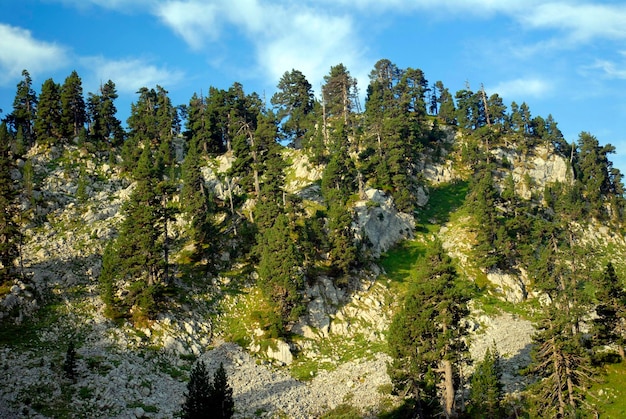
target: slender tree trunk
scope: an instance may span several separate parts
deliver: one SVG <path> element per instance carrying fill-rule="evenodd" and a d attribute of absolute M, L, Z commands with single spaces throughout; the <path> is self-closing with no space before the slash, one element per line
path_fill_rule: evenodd
<path fill-rule="evenodd" d="M 444 415 L 447 419 L 453 417 L 454 407 L 454 399 L 455 393 L 453 375 L 453 368 L 451 360 L 443 360 L 442 365 L 444 376 L 444 392 L 443 403 Z"/>
<path fill-rule="evenodd" d="M 359 192 L 359 196 L 362 200 L 366 199 L 366 195 L 364 189 L 363 175 L 362 175 L 361 171 L 358 171 L 357 174 L 358 184 Z"/>
<path fill-rule="evenodd" d="M 229 190 L 229 202 L 230 206 L 231 216 L 233 219 L 233 223 L 234 235 L 237 236 L 237 231 L 235 219 L 235 215 L 233 199 L 232 192 L 233 185 L 232 184 L 232 179 L 230 179 L 226 178 L 226 182 L 228 186 Z"/>
<path fill-rule="evenodd" d="M 574 397 L 574 386 L 572 378 L 573 374 L 570 367 L 570 359 L 566 356 L 564 359 L 565 368 L 566 376 L 566 380 L 568 395 L 568 400 L 571 407 L 575 409 L 576 407 L 576 403 Z"/>
<path fill-rule="evenodd" d="M 169 247 L 168 222 L 169 216 L 167 206 L 167 194 L 164 194 L 164 200 L 163 204 L 164 216 L 164 261 L 165 265 L 164 276 L 164 280 L 165 284 L 169 284 Z"/>
<path fill-rule="evenodd" d="M 561 369 L 561 365 L 558 351 L 554 342 L 554 338 L 550 340 L 552 355 L 554 372 L 556 384 L 556 388 L 559 404 L 558 408 L 559 410 L 559 416 L 562 417 L 564 416 L 565 408 L 566 403 L 565 402 L 563 392 L 563 388 L 560 375 Z"/>
<path fill-rule="evenodd" d="M 327 120 L 326 109 L 325 100 L 322 92 L 322 113 L 323 118 L 322 129 L 324 140 L 324 144 L 327 148 L 329 144 L 329 141 L 327 129 Z"/>

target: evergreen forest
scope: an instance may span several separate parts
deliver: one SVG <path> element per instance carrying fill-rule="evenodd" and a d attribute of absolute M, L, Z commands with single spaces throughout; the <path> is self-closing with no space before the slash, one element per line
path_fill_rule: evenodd
<path fill-rule="evenodd" d="M 381 58 L 362 87 L 342 63 L 330 68 L 318 92 L 296 68 L 284 73 L 269 100 L 235 82 L 228 89 L 200 86 L 187 103 L 174 104 L 163 85 L 140 87 L 126 121 L 118 120 L 116 85 L 110 80 L 85 95 L 80 76 L 74 71 L 61 83 L 48 78 L 37 91 L 27 70 L 23 71 L 10 112 L 3 114 L 0 131 L 0 363 L 7 374 L 0 395 L 0 417 L 202 417 L 203 403 L 214 403 L 216 387 L 227 393 L 222 417 L 540 418 L 619 417 L 626 412 L 624 379 L 626 334 L 626 229 L 626 201 L 622 174 L 609 159 L 616 150 L 587 131 L 566 140 L 552 115 L 533 115 L 527 102 L 506 104 L 498 94 L 469 88 L 451 93 L 442 81 L 431 81 L 419 68 L 403 68 Z M 290 390 L 333 376 L 340 401 L 274 403 L 272 397 L 280 397 L 279 373 L 293 381 Z M 276 379 L 263 402 L 237 378 L 249 363 L 272 372 Z M 363 370 L 343 380 L 341 371 L 369 362 L 377 366 L 381 381 Z M 518 331 L 511 336 L 495 333 L 496 326 Z M 155 374 L 141 375 L 138 364 Z M 106 382 L 126 391 L 118 395 Z M 367 397 L 358 390 L 372 387 Z"/>

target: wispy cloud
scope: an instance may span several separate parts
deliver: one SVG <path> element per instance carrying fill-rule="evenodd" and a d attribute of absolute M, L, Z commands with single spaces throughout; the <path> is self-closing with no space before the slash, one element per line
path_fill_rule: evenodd
<path fill-rule="evenodd" d="M 607 60 L 596 60 L 593 66 L 588 67 L 593 70 L 601 70 L 605 77 L 612 79 L 621 79 L 626 80 L 626 61 L 621 63 L 617 63 L 613 61 Z"/>
<path fill-rule="evenodd" d="M 571 42 L 586 42 L 597 38 L 618 40 L 626 38 L 626 5 L 620 4 L 591 4 L 587 3 L 573 4 L 562 2 L 552 2 L 528 8 L 527 13 L 521 14 L 518 18 L 525 26 L 535 29 L 555 29 L 563 31 Z"/>
<path fill-rule="evenodd" d="M 65 47 L 35 39 L 30 31 L 17 27 L 4 24 L 0 24 L 0 85 L 4 85 L 15 82 L 21 75 L 22 70 L 27 69 L 33 77 L 38 73 L 48 72 L 52 69 L 63 67 L 69 58 Z"/>
<path fill-rule="evenodd" d="M 528 78 L 519 78 L 501 82 L 494 86 L 488 88 L 487 90 L 493 92 L 497 92 L 501 97 L 523 101 L 532 98 L 542 98 L 550 94 L 554 89 L 553 84 L 543 79 L 536 77 L 530 77 Z"/>
<path fill-rule="evenodd" d="M 155 13 L 164 24 L 169 27 L 178 35 L 183 38 L 190 47 L 197 50 L 201 48 L 206 42 L 214 40 L 218 36 L 220 29 L 216 18 L 219 11 L 217 5 L 204 2 L 190 1 L 170 1 L 161 4 L 155 9 Z"/>
<path fill-rule="evenodd" d="M 254 54 L 261 71 L 261 76 L 270 77 L 277 81 L 284 72 L 294 68 L 302 71 L 313 84 L 320 82 L 331 66 L 341 62 L 358 67 L 363 53 L 359 45 L 359 37 L 349 16 L 333 14 L 302 4 L 287 2 L 268 3 L 257 0 L 233 0 L 227 4 L 218 2 L 210 3 L 198 0 L 177 0 L 163 3 L 156 7 L 154 12 L 159 19 L 185 41 L 192 48 L 198 50 L 210 42 L 215 41 L 225 28 L 241 32 L 255 48 Z"/>
<path fill-rule="evenodd" d="M 178 70 L 171 70 L 163 67 L 159 67 L 143 59 L 133 58 L 122 60 L 108 60 L 102 57 L 89 57 L 82 60 L 87 67 L 95 69 L 93 78 L 99 83 L 113 80 L 118 91 L 124 93 L 135 93 L 140 87 L 153 87 L 158 84 L 167 89 L 171 88 L 182 80 L 184 73 Z"/>

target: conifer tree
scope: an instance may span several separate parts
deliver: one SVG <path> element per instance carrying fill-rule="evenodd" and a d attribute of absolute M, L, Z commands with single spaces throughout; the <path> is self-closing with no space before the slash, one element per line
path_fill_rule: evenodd
<path fill-rule="evenodd" d="M 488 269 L 501 265 L 503 261 L 502 255 L 499 247 L 495 245 L 499 238 L 498 234 L 500 218 L 496 205 L 498 198 L 498 194 L 495 188 L 492 173 L 492 165 L 480 164 L 477 168 L 476 173 L 472 178 L 470 185 L 469 192 L 466 198 L 465 205 L 475 217 L 476 233 L 476 240 L 477 244 L 475 250 L 480 265 Z"/>
<path fill-rule="evenodd" d="M 182 178 L 183 184 L 181 192 L 181 201 L 184 207 L 182 209 L 189 219 L 191 224 L 191 238 L 195 246 L 194 260 L 199 260 L 204 257 L 211 257 L 216 247 L 217 235 L 216 229 L 212 219 L 215 209 L 210 195 L 205 186 L 204 179 L 200 170 L 200 158 L 196 141 L 192 139 L 189 145 L 188 151 L 182 166 Z"/>
<path fill-rule="evenodd" d="M 16 95 L 13 104 L 13 110 L 11 114 L 7 116 L 7 120 L 12 127 L 14 131 L 20 133 L 24 144 L 21 146 L 27 148 L 33 145 L 34 141 L 34 125 L 37 113 L 37 105 L 38 101 L 36 93 L 32 88 L 32 80 L 28 71 L 24 69 L 22 72 L 23 80 L 18 83 Z"/>
<path fill-rule="evenodd" d="M 309 116 L 314 108 L 314 98 L 311 85 L 300 71 L 294 69 L 290 72 L 285 72 L 279 81 L 277 86 L 278 90 L 271 99 L 271 103 L 277 110 L 276 116 L 278 121 L 282 121 L 282 133 L 284 138 L 291 141 L 297 140 L 303 137 L 308 128 L 309 122 Z"/>
<path fill-rule="evenodd" d="M 76 376 L 76 352 L 74 342 L 73 340 L 70 340 L 67 350 L 63 366 L 65 377 L 69 379 L 74 380 Z"/>
<path fill-rule="evenodd" d="M 437 96 L 437 102 L 439 105 L 439 109 L 437 114 L 446 124 L 451 125 L 456 124 L 456 119 L 455 117 L 456 111 L 453 97 L 447 88 L 443 84 L 440 80 L 435 83 L 435 89 L 439 92 Z"/>
<path fill-rule="evenodd" d="M 273 302 L 275 313 L 280 321 L 279 325 L 274 325 L 279 333 L 284 332 L 284 325 L 291 321 L 296 320 L 303 310 L 301 290 L 304 286 L 303 255 L 296 241 L 298 236 L 294 225 L 285 214 L 281 213 L 276 218 L 273 225 L 258 234 L 256 252 L 259 256 L 258 270 L 259 278 L 259 284 L 265 296 Z"/>
<path fill-rule="evenodd" d="M 482 360 L 477 366 L 471 378 L 471 382 L 468 411 L 469 416 L 473 418 L 499 418 L 503 416 L 501 403 L 504 397 L 503 386 L 501 381 L 502 371 L 500 363 L 500 357 L 496 348 L 488 348 Z"/>
<path fill-rule="evenodd" d="M 421 418 L 431 417 L 437 414 L 442 414 L 446 417 L 452 417 L 460 410 L 455 404 L 455 392 L 458 387 L 459 367 L 465 360 L 467 349 L 463 339 L 467 332 L 461 320 L 468 314 L 467 303 L 469 296 L 466 290 L 460 283 L 450 257 L 446 255 L 440 243 L 436 242 L 424 258 L 415 277 L 411 282 L 402 306 L 393 318 L 389 331 L 388 339 L 392 360 L 388 370 L 397 392 L 412 397 L 415 404 L 414 416 Z"/>
<path fill-rule="evenodd" d="M 163 271 L 165 267 L 164 256 L 162 206 L 157 187 L 158 181 L 155 176 L 154 164 L 149 147 L 144 147 L 136 169 L 133 174 L 136 180 L 136 185 L 129 199 L 123 207 L 124 219 L 120 227 L 119 235 L 110 249 L 111 254 L 106 254 L 100 279 L 103 292 L 103 299 L 110 301 L 109 313 L 118 316 L 126 316 L 131 310 L 135 321 L 141 322 L 156 315 L 159 293 L 162 287 Z M 121 300 L 116 297 L 119 285 L 126 282 L 131 283 L 125 295 Z"/>
<path fill-rule="evenodd" d="M 588 274 L 580 269 L 591 262 L 585 259 L 589 252 L 585 247 L 578 247 L 574 241 L 569 225 L 557 221 L 545 226 L 541 239 L 534 242 L 536 259 L 529 267 L 529 274 L 538 279 L 535 285 L 538 290 L 548 295 L 550 303 L 543 306 L 536 326 L 537 332 L 533 337 L 533 360 L 528 369 L 537 379 L 528 392 L 532 417 L 565 417 L 577 415 L 587 416 L 593 414 L 593 408 L 586 399 L 587 390 L 592 384 L 597 373 L 591 363 L 590 353 L 586 347 L 587 338 L 582 333 L 580 324 L 588 312 L 585 295 L 582 291 Z"/>
<path fill-rule="evenodd" d="M 225 419 L 230 419 L 234 413 L 234 403 L 232 395 L 232 389 L 228 383 L 225 369 L 222 362 L 215 372 L 212 380 L 204 362 L 199 360 L 191 371 L 190 379 L 185 396 L 185 401 L 183 405 L 183 413 L 182 417 L 186 419 L 202 419 L 206 418 Z"/>
<path fill-rule="evenodd" d="M 226 371 L 222 362 L 213 375 L 213 386 L 211 398 L 214 411 L 215 412 L 213 416 L 217 419 L 230 419 L 234 413 L 234 408 L 233 393 L 232 389 L 228 383 Z"/>
<path fill-rule="evenodd" d="M 89 93 L 87 103 L 87 111 L 89 119 L 90 133 L 97 141 L 106 144 L 110 147 L 118 146 L 124 138 L 124 132 L 122 128 L 121 123 L 116 116 L 117 110 L 114 102 L 118 97 L 115 83 L 110 80 L 99 88 L 99 94 Z"/>
<path fill-rule="evenodd" d="M 42 86 L 37 111 L 37 117 L 35 121 L 34 128 L 35 134 L 38 142 L 45 144 L 53 144 L 60 139 L 63 134 L 61 119 L 61 105 L 60 86 L 51 79 L 47 79 Z"/>
<path fill-rule="evenodd" d="M 0 213 L 0 284 L 10 280 L 14 274 L 14 261 L 19 252 L 20 232 L 17 222 L 18 210 L 17 201 L 18 195 L 10 172 L 14 169 L 13 157 L 9 149 L 10 136 L 6 125 L 4 122 L 0 124 L 0 207 L 3 209 Z"/>
<path fill-rule="evenodd" d="M 82 81 L 77 72 L 73 71 L 65 80 L 61 88 L 60 96 L 62 112 L 62 133 L 65 138 L 77 137 L 84 128 L 87 118 L 85 101 L 83 95 Z"/>
<path fill-rule="evenodd" d="M 626 294 L 611 262 L 609 262 L 601 274 L 597 276 L 596 283 L 596 292 L 595 296 L 597 301 L 596 310 L 597 318 L 594 319 L 594 336 L 596 345 L 615 345 L 622 360 L 625 360 L 625 353 L 624 346 L 626 338 Z"/>
<path fill-rule="evenodd" d="M 191 372 L 190 378 L 185 395 L 185 401 L 183 405 L 183 418 L 188 419 L 202 419 L 212 417 L 213 409 L 211 397 L 212 396 L 213 388 L 210 375 L 206 368 L 206 364 L 201 360 L 196 363 Z"/>
<path fill-rule="evenodd" d="M 324 76 L 324 84 L 322 87 L 322 98 L 327 119 L 339 118 L 343 121 L 344 125 L 349 125 L 352 113 L 359 109 L 359 103 L 357 85 L 357 80 L 353 77 L 345 66 L 341 63 L 331 67 L 328 75 Z"/>

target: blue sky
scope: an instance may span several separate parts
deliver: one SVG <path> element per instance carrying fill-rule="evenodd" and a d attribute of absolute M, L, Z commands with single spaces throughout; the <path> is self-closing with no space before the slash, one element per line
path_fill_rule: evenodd
<path fill-rule="evenodd" d="M 221 0 L 1 0 L 0 5 L 0 109 L 9 114 L 22 69 L 29 69 L 37 93 L 47 77 L 61 83 L 75 69 L 82 78 L 85 95 L 109 79 L 115 82 L 120 96 L 116 104 L 124 124 L 139 87 L 164 86 L 175 104 L 187 103 L 194 92 L 206 92 L 210 86 L 227 88 L 234 82 L 242 83 L 246 92 L 255 91 L 269 100 L 282 74 L 294 68 L 304 72 L 318 94 L 323 77 L 334 64 L 343 63 L 358 80 L 363 98 L 368 82 L 367 76 L 378 59 L 387 58 L 402 68 L 421 68 L 431 83 L 440 80 L 454 93 L 468 83 L 475 92 L 483 84 L 488 94 L 499 93 L 507 104 L 527 102 L 533 115 L 553 115 L 569 142 L 576 140 L 580 131 L 589 131 L 603 143 L 615 144 L 618 152 L 610 158 L 626 173 L 626 5 L 623 1 L 447 0 Z"/>

